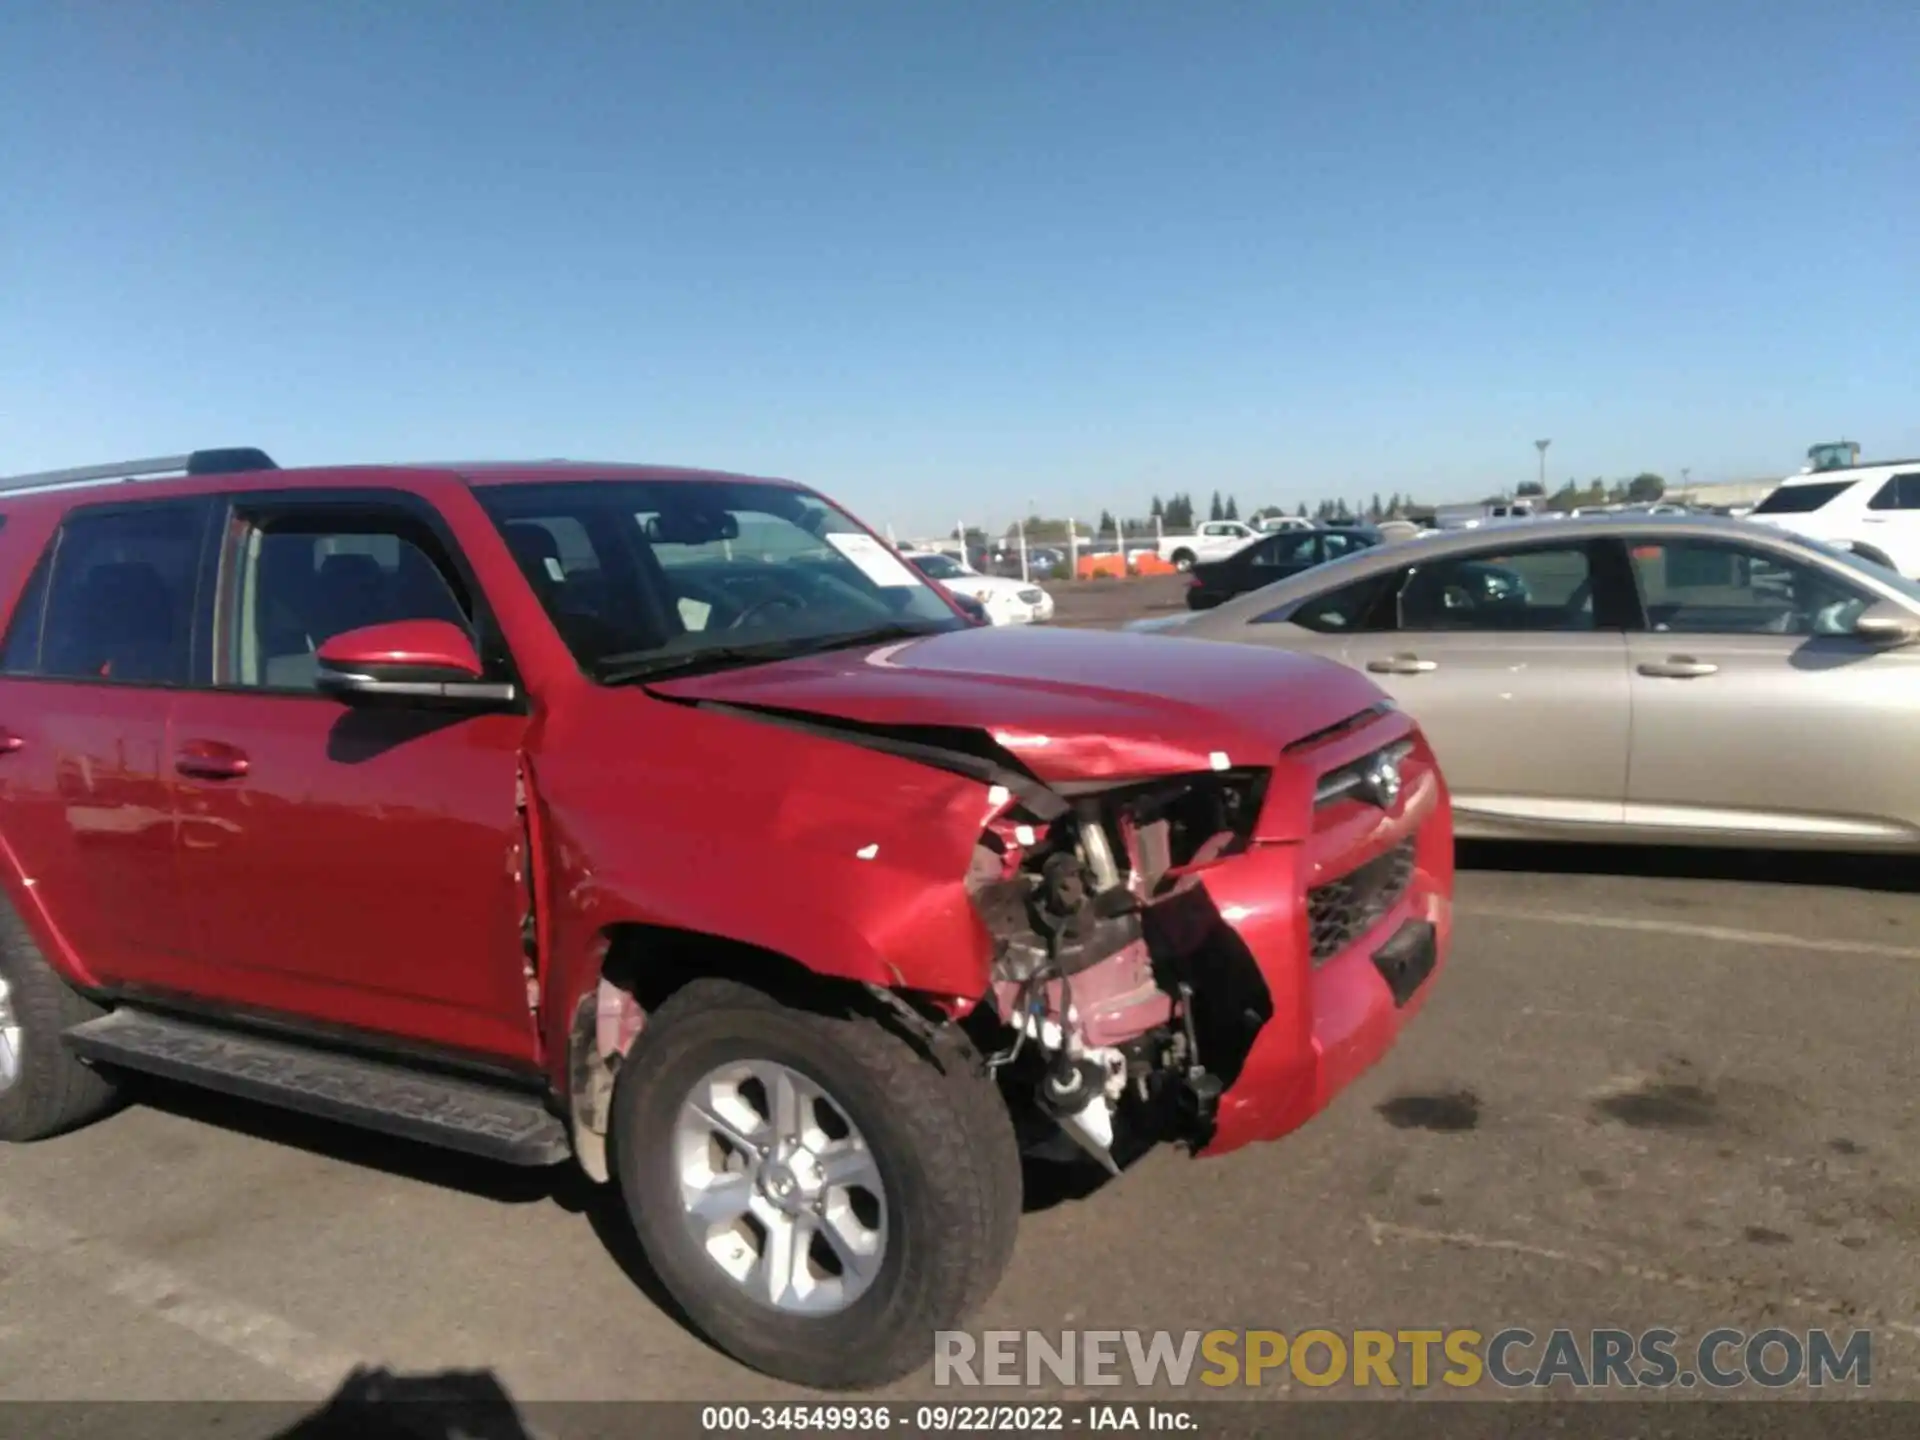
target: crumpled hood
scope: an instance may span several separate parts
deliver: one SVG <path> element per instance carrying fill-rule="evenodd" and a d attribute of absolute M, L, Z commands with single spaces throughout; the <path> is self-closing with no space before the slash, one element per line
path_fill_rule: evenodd
<path fill-rule="evenodd" d="M 975 628 L 876 647 L 846 650 L 653 684 L 650 691 L 675 700 L 713 702 L 883 726 L 983 730 L 1041 779 L 1053 783 L 1131 778 L 1273 763 L 1285 746 L 1379 703 L 1383 693 L 1360 673 L 1319 657 L 1242 644 L 1119 632 Z"/>

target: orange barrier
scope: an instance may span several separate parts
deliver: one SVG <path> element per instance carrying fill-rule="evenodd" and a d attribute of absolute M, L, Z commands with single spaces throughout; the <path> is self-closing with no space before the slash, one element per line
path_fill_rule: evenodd
<path fill-rule="evenodd" d="M 1082 580 L 1101 578 L 1126 578 L 1130 576 L 1159 575 L 1176 573 L 1178 568 L 1152 551 L 1129 552 L 1124 567 L 1118 554 L 1087 555 L 1079 557 L 1074 578 Z"/>

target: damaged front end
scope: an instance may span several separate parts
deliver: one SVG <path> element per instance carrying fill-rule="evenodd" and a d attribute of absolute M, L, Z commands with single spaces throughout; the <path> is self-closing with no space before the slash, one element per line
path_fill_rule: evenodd
<path fill-rule="evenodd" d="M 1251 1037 L 1245 1023 L 1225 1054 L 1209 1054 L 1208 1033 L 1218 1034 L 1220 1001 L 1238 1005 L 1258 1026 L 1272 1011 L 1252 958 L 1238 977 L 1204 974 L 1206 948 L 1177 924 L 1203 873 L 1249 848 L 1271 776 L 1265 769 L 1229 769 L 1113 786 L 1059 787 L 1060 811 L 1043 817 L 1009 792 L 998 790 L 969 867 L 968 892 L 992 939 L 992 1066 L 999 1074 L 1029 1152 L 1067 1160 L 1082 1151 L 1114 1173 L 1134 1155 L 1165 1140 L 1203 1145 L 1211 1133 L 1216 1107 Z"/>

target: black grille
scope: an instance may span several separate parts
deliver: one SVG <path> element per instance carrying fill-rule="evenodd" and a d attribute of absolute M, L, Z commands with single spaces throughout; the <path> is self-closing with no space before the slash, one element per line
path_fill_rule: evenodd
<path fill-rule="evenodd" d="M 1308 899 L 1311 934 L 1311 957 L 1316 966 L 1329 961 L 1377 923 L 1406 893 L 1414 868 L 1414 840 L 1410 838 L 1341 878 L 1311 889 Z"/>

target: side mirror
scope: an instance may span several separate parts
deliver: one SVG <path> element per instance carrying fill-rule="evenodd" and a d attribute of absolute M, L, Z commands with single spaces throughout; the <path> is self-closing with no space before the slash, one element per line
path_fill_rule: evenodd
<path fill-rule="evenodd" d="M 513 685 L 483 681 L 484 670 L 470 638 L 457 626 L 440 620 L 408 620 L 369 626 L 341 633 L 324 642 L 318 653 L 317 689 L 349 705 L 393 701 L 415 704 L 451 704 L 459 707 L 488 708 L 513 702 L 516 693 Z"/>
<path fill-rule="evenodd" d="M 1852 633 L 1857 637 L 1875 644 L 1890 646 L 1901 646 L 1920 639 L 1920 617 L 1894 601 L 1882 600 L 1871 605 L 1856 618 Z"/>

